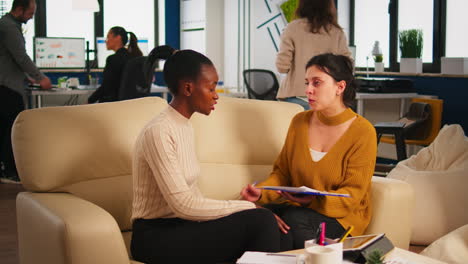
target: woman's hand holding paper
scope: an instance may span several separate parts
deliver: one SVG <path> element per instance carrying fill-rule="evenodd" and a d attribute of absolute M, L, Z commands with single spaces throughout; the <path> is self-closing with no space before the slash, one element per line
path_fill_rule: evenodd
<path fill-rule="evenodd" d="M 252 202 L 257 202 L 260 198 L 261 194 L 261 190 L 256 188 L 255 187 L 255 183 L 253 184 L 249 184 L 245 187 L 242 190 L 240 194 L 242 198 L 243 199 Z"/>

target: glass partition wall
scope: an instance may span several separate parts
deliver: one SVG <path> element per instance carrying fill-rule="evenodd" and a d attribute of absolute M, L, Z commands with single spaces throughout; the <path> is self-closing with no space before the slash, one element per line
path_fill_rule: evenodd
<path fill-rule="evenodd" d="M 224 58 L 224 67 L 226 74 L 224 80 L 225 85 L 231 87 L 238 87 L 239 91 L 245 92 L 242 74 L 243 70 L 256 68 L 270 70 L 277 73 L 275 65 L 275 58 L 279 48 L 280 36 L 286 24 L 285 18 L 280 10 L 279 4 L 285 1 L 262 1 L 240 0 L 226 0 L 224 8 L 224 41 L 225 45 Z"/>

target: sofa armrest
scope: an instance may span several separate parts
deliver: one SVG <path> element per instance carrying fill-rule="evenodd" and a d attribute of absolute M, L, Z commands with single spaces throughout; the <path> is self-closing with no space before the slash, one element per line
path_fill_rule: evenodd
<path fill-rule="evenodd" d="M 373 214 L 372 219 L 365 233 L 368 234 L 385 233 L 395 246 L 404 249 L 408 249 L 411 237 L 412 217 L 414 205 L 414 192 L 411 185 L 405 182 L 398 180 L 374 176 L 372 179 L 372 202 Z"/>
<path fill-rule="evenodd" d="M 18 244 L 20 264 L 38 263 L 59 264 L 119 263 L 126 264 L 130 262 L 120 230 L 115 220 L 108 212 L 94 204 L 73 195 L 64 193 L 37 193 L 23 192 L 18 194 L 16 201 L 18 234 Z"/>

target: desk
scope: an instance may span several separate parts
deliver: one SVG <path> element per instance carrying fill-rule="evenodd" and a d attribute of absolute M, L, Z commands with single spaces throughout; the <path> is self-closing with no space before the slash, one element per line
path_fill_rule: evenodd
<path fill-rule="evenodd" d="M 420 97 L 424 97 L 426 96 L 415 93 L 362 93 L 358 92 L 357 94 L 356 92 L 357 108 L 357 113 L 362 116 L 364 115 L 364 100 L 390 99 L 400 99 L 400 117 L 401 117 L 405 114 L 406 108 L 406 99 L 408 99 Z"/>
<path fill-rule="evenodd" d="M 50 90 L 32 89 L 27 89 L 27 94 L 30 99 L 33 103 L 35 108 L 42 108 L 42 96 L 67 95 L 86 95 L 90 94 L 95 91 L 99 87 L 95 86 L 85 85 L 81 85 L 76 89 L 54 89 Z M 167 101 L 169 92 L 168 88 L 164 86 L 160 86 L 153 84 L 150 91 L 152 93 L 162 93 L 162 98 Z M 228 93 L 220 93 L 220 95 L 243 98 L 247 98 L 247 94 L 239 92 L 230 92 L 235 90 L 232 88 L 228 88 Z M 33 105 L 29 105 L 29 108 L 33 108 Z"/>
<path fill-rule="evenodd" d="M 53 95 L 51 96 L 62 95 L 87 95 L 95 91 L 98 88 L 95 86 L 83 85 L 79 85 L 78 89 L 60 89 L 54 88 L 50 90 L 32 89 L 27 89 L 26 91 L 31 103 L 32 102 L 34 103 L 36 108 L 41 108 L 42 106 L 42 96 L 48 96 Z M 29 108 L 33 108 L 33 104 L 32 106 L 30 103 Z"/>
<path fill-rule="evenodd" d="M 167 87 L 163 86 L 159 86 L 154 84 L 152 84 L 150 92 L 153 93 L 162 93 L 162 97 L 167 101 L 168 99 L 168 95 L 169 91 Z"/>
<path fill-rule="evenodd" d="M 228 91 L 228 93 L 217 93 L 221 96 L 224 96 L 238 98 L 248 98 L 248 94 L 246 93 L 234 91 Z"/>
<path fill-rule="evenodd" d="M 216 90 L 219 96 L 223 96 L 239 98 L 248 98 L 248 94 L 246 92 L 238 91 L 240 90 L 236 87 L 230 86 L 226 86 L 222 85 L 224 86 L 218 86 L 217 85 Z"/>
<path fill-rule="evenodd" d="M 216 89 L 218 93 L 219 96 L 224 96 L 240 98 L 248 98 L 247 93 L 241 92 L 237 92 L 237 88 L 233 87 L 221 86 L 217 86 Z M 168 101 L 168 95 L 169 91 L 167 87 L 163 86 L 160 86 L 153 84 L 150 91 L 152 93 L 162 93 L 164 99 Z"/>
<path fill-rule="evenodd" d="M 28 89 L 27 94 L 33 104 L 34 105 L 29 105 L 29 108 L 42 108 L 42 97 L 45 96 L 69 95 L 88 95 L 95 91 L 99 86 L 84 85 L 80 85 L 77 89 L 53 89 L 49 90 L 33 89 Z M 167 87 L 153 85 L 151 88 L 151 93 L 162 93 L 165 100 L 168 100 L 168 95 L 169 91 L 168 91 Z"/>
<path fill-rule="evenodd" d="M 388 99 L 400 99 L 400 117 L 404 115 L 406 110 L 406 100 L 408 99 L 420 97 L 425 97 L 436 98 L 433 96 L 422 95 L 415 93 L 356 93 L 357 107 L 357 113 L 363 117 L 364 111 L 364 100 Z M 233 88 L 229 88 L 227 93 L 219 93 L 220 95 L 232 97 L 243 98 L 248 98 L 248 94 L 245 92 L 237 92 L 237 90 Z M 222 88 L 221 86 L 217 88 Z"/>

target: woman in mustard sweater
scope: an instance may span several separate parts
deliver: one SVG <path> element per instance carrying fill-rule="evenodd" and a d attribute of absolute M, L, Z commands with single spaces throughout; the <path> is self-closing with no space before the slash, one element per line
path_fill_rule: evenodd
<path fill-rule="evenodd" d="M 330 238 L 338 238 L 349 225 L 355 226 L 352 235 L 361 235 L 365 230 L 371 218 L 371 180 L 374 170 L 377 148 L 375 130 L 371 123 L 350 109 L 355 97 L 355 90 L 352 61 L 346 56 L 327 53 L 313 57 L 306 65 L 305 85 L 309 104 L 312 110 L 299 113 L 293 119 L 290 125 L 285 143 L 268 178 L 257 186 L 304 186 L 323 191 L 345 194 L 350 194 L 350 197 L 324 196 L 310 195 L 299 197 L 289 193 L 258 189 L 250 184 L 242 190 L 241 195 L 248 201 L 258 202 L 275 213 L 282 235 L 281 250 L 304 248 L 304 241 L 315 238 L 317 228 L 321 222 L 326 222 L 326 236 Z"/>

